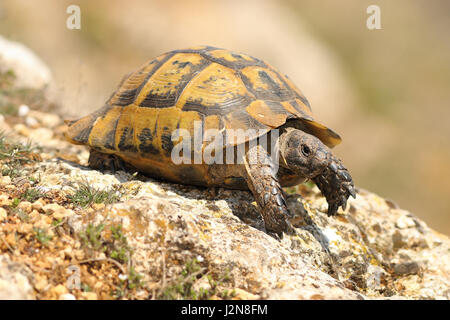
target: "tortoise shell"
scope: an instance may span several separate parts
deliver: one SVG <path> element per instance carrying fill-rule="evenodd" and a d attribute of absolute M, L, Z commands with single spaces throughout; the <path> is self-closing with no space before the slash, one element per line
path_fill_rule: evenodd
<path fill-rule="evenodd" d="M 332 147 L 340 143 L 340 138 L 336 133 L 314 120 L 309 103 L 303 94 L 288 78 L 265 62 L 248 55 L 208 46 L 200 46 L 166 53 L 146 63 L 137 70 L 125 76 L 118 88 L 106 102 L 104 107 L 93 113 L 76 121 L 68 121 L 69 127 L 66 133 L 67 138 L 71 143 L 87 145 L 96 150 L 108 154 L 115 154 L 138 167 L 143 162 L 149 162 L 143 167 L 156 166 L 169 163 L 173 144 L 171 137 L 173 131 L 180 128 L 186 129 L 194 136 L 194 121 L 200 121 L 204 132 L 209 129 L 217 129 L 222 132 L 232 129 L 257 129 L 240 140 L 226 141 L 227 145 L 246 142 L 283 125 L 288 121 L 319 138 L 325 145 Z"/>

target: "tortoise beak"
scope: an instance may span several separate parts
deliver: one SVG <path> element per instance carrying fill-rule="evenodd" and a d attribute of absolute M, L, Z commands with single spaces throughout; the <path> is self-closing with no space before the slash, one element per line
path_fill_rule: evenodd
<path fill-rule="evenodd" d="M 325 197 L 328 203 L 328 215 L 335 215 L 340 205 L 345 211 L 347 203 L 347 199 L 351 196 L 356 199 L 356 194 L 352 178 L 347 169 L 343 165 L 341 161 L 336 157 L 332 156 L 328 165 L 324 171 L 313 179 L 314 181 Z"/>

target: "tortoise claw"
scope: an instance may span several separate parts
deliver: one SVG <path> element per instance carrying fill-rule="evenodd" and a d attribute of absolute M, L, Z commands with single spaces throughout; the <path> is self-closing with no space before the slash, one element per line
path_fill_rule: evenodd
<path fill-rule="evenodd" d="M 346 188 L 350 196 L 351 195 L 355 200 L 356 198 L 356 193 L 353 186 L 351 185 L 347 185 Z"/>
<path fill-rule="evenodd" d="M 351 195 L 354 199 L 356 196 L 351 175 L 348 172 L 339 159 L 332 157 L 331 162 L 323 173 L 313 179 L 325 197 L 328 203 L 328 215 L 335 215 L 340 206 L 344 211 L 347 207 L 347 200 Z"/>
<path fill-rule="evenodd" d="M 338 174 L 340 178 L 348 182 L 352 181 L 352 179 L 350 175 L 347 170 L 341 170 L 343 171 L 339 171 Z"/>

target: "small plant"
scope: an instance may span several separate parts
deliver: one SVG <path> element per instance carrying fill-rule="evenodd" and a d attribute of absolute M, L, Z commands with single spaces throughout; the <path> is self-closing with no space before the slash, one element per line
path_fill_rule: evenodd
<path fill-rule="evenodd" d="M 8 141 L 7 136 L 4 132 L 0 132 L 0 160 L 9 159 L 13 157 L 17 160 L 27 161 L 31 160 L 29 158 L 24 156 L 28 153 L 34 151 L 35 147 L 29 141 L 25 144 L 18 143 L 14 143 L 10 141 Z"/>
<path fill-rule="evenodd" d="M 89 285 L 85 283 L 81 283 L 81 285 L 80 286 L 82 291 L 85 292 L 92 292 L 92 289 Z"/>
<path fill-rule="evenodd" d="M 122 225 L 119 224 L 115 226 L 113 224 L 110 228 L 112 235 L 113 239 L 123 244 L 127 244 L 127 240 L 125 235 L 123 234 Z"/>
<path fill-rule="evenodd" d="M 33 151 L 36 149 L 30 143 L 24 144 L 17 143 L 13 143 L 7 140 L 6 135 L 2 132 L 0 132 L 0 159 L 1 169 L 2 175 L 7 176 L 14 178 L 24 176 L 23 171 L 23 165 L 37 160 L 39 158 Z"/>
<path fill-rule="evenodd" d="M 116 290 L 112 290 L 111 295 L 116 299 L 120 299 L 126 296 L 125 288 L 121 287 L 122 286 L 118 286 L 114 289 Z"/>
<path fill-rule="evenodd" d="M 130 266 L 126 279 L 121 279 L 120 281 L 120 285 L 118 285 L 112 293 L 112 294 L 116 299 L 120 299 L 122 298 L 130 295 L 130 291 L 139 289 L 143 286 L 143 282 L 142 281 L 143 275 L 136 272 L 134 268 Z"/>
<path fill-rule="evenodd" d="M 111 231 L 111 239 L 104 239 L 102 233 L 105 229 L 105 224 L 94 225 L 89 223 L 84 231 L 80 232 L 80 238 L 83 245 L 92 250 L 104 252 L 108 257 L 117 261 L 120 263 L 128 263 L 132 252 L 128 244 L 127 238 L 123 233 L 121 225 L 113 226 L 108 229 Z"/>
<path fill-rule="evenodd" d="M 36 188 L 29 188 L 22 194 L 21 199 L 21 200 L 31 202 L 33 202 L 45 196 L 45 193 L 44 193 L 40 190 Z"/>
<path fill-rule="evenodd" d="M 14 198 L 12 201 L 11 206 L 12 208 L 16 208 L 19 204 L 20 203 L 20 199 L 18 198 Z"/>
<path fill-rule="evenodd" d="M 113 259 L 118 261 L 122 263 L 127 263 L 129 259 L 128 256 L 129 251 L 125 248 L 117 248 L 119 249 L 115 249 L 110 252 L 110 257 Z"/>
<path fill-rule="evenodd" d="M 201 268 L 196 259 L 186 262 L 185 266 L 180 275 L 173 283 L 164 288 L 159 298 L 160 299 L 166 299 L 170 300 L 177 299 L 193 299 L 199 295 L 193 288 L 193 286 L 198 279 L 197 277 L 205 273 L 205 269 Z"/>
<path fill-rule="evenodd" d="M 130 269 L 128 273 L 128 277 L 127 288 L 131 290 L 140 288 L 143 284 L 142 281 L 143 275 L 142 275 L 135 271 L 136 270 L 132 267 L 130 267 Z"/>
<path fill-rule="evenodd" d="M 61 218 L 57 219 L 53 219 L 52 223 L 51 223 L 54 228 L 59 226 L 63 224 L 63 219 Z"/>
<path fill-rule="evenodd" d="M 132 251 L 128 244 L 128 240 L 124 233 L 121 225 L 112 225 L 106 229 L 104 224 L 95 225 L 90 222 L 84 231 L 80 232 L 79 237 L 84 247 L 93 250 L 103 252 L 108 258 L 116 261 L 116 264 L 131 264 Z M 143 276 L 135 271 L 133 267 L 130 267 L 126 278 L 120 280 L 120 285 L 118 285 L 112 293 L 117 299 L 127 296 L 131 290 L 135 290 L 143 286 L 142 280 Z M 107 237 L 108 231 L 110 232 L 110 237 Z"/>
<path fill-rule="evenodd" d="M 15 212 L 21 221 L 25 222 L 29 222 L 30 218 L 28 214 L 22 210 L 15 208 L 17 209 L 14 209 Z"/>
<path fill-rule="evenodd" d="M 50 241 L 52 240 L 52 236 L 48 234 L 46 230 L 39 228 L 34 228 L 35 236 L 36 238 L 42 245 L 47 246 Z"/>
<path fill-rule="evenodd" d="M 162 289 L 160 294 L 157 297 L 157 299 L 171 299 L 169 300 L 177 299 L 202 300 L 211 299 L 214 295 L 224 299 L 229 298 L 235 295 L 234 291 L 223 290 L 219 290 L 219 287 L 225 282 L 231 281 L 228 272 L 222 275 L 215 281 L 205 268 L 201 267 L 196 259 L 194 259 L 187 262 L 179 277 L 169 285 Z M 195 284 L 199 281 L 205 279 L 209 282 L 209 288 L 203 288 L 195 289 Z"/>
<path fill-rule="evenodd" d="M 218 296 L 223 299 L 225 300 L 230 299 L 236 296 L 237 294 L 235 290 L 233 288 L 232 290 L 224 289 L 223 291 L 219 292 Z"/>
<path fill-rule="evenodd" d="M 120 200 L 120 196 L 113 190 L 100 190 L 95 188 L 91 186 L 87 183 L 82 183 L 79 187 L 73 194 L 68 196 L 69 200 L 74 204 L 83 208 L 84 208 L 94 203 L 101 203 L 108 204 L 116 202 Z"/>
<path fill-rule="evenodd" d="M 86 230 L 80 232 L 79 236 L 83 245 L 94 250 L 98 250 L 102 248 L 103 247 L 103 243 L 101 233 L 104 229 L 104 224 L 100 224 L 96 226 L 90 223 L 89 223 L 86 229 Z"/>
<path fill-rule="evenodd" d="M 39 172 L 37 177 L 35 176 L 33 176 L 29 177 L 29 181 L 34 184 L 36 184 L 40 182 L 41 180 L 41 173 Z"/>
<path fill-rule="evenodd" d="M 112 236 L 113 241 L 110 245 L 111 249 L 110 250 L 110 257 L 122 263 L 127 263 L 129 260 L 130 250 L 126 236 L 123 233 L 121 224 L 116 226 L 111 226 L 110 228 Z"/>

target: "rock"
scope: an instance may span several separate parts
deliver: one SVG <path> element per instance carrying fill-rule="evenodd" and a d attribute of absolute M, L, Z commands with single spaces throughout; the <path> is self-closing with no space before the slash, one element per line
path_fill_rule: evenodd
<path fill-rule="evenodd" d="M 43 209 L 45 205 L 46 205 L 44 200 L 43 199 L 39 199 L 34 202 L 33 201 L 32 208 L 32 209 L 37 211 L 39 212 L 45 210 Z M 50 210 L 52 209 L 48 208 L 46 209 Z"/>
<path fill-rule="evenodd" d="M 233 297 L 234 300 L 257 300 L 261 298 L 259 296 L 248 292 L 242 289 L 238 288 L 235 288 L 233 289 L 235 294 Z"/>
<path fill-rule="evenodd" d="M 47 66 L 30 50 L 22 44 L 8 40 L 1 36 L 0 37 L 0 72 L 7 72 L 11 70 L 14 72 L 15 78 L 15 86 L 37 89 L 42 89 L 51 83 L 51 73 Z"/>
<path fill-rule="evenodd" d="M 7 255 L 0 255 L 0 300 L 17 300 L 34 299 L 34 294 L 33 289 L 28 279 L 32 274 L 30 270 L 22 264 L 11 261 Z"/>
<path fill-rule="evenodd" d="M 35 119 L 45 127 L 48 128 L 54 128 L 62 123 L 61 117 L 57 116 L 59 115 L 46 113 L 35 110 L 31 110 L 29 113 L 29 116 L 34 118 Z"/>
<path fill-rule="evenodd" d="M 97 294 L 94 292 L 84 292 L 80 294 L 82 295 L 81 296 L 86 300 L 97 300 Z"/>
<path fill-rule="evenodd" d="M 13 200 L 10 200 L 7 194 L 0 194 L 0 206 L 7 206 L 11 205 L 12 201 Z M 11 182 L 10 179 L 8 185 Z"/>
<path fill-rule="evenodd" d="M 400 275 L 416 274 L 419 272 L 420 268 L 418 263 L 414 261 L 409 261 L 407 262 L 403 262 L 394 264 L 394 270 L 395 274 Z"/>
<path fill-rule="evenodd" d="M 403 229 L 415 227 L 415 224 L 414 219 L 406 215 L 402 215 L 396 222 L 396 227 L 400 229 Z"/>
<path fill-rule="evenodd" d="M 65 209 L 64 207 L 59 205 L 55 203 L 51 203 L 46 205 L 41 209 L 43 210 L 45 214 L 53 214 L 60 211 L 65 211 Z"/>
<path fill-rule="evenodd" d="M 42 291 L 46 290 L 49 284 L 46 278 L 42 276 L 36 276 L 35 283 L 34 281 L 34 286 L 38 291 Z"/>
<path fill-rule="evenodd" d="M 0 179 L 0 184 L 4 185 L 8 185 L 11 184 L 11 178 L 8 176 L 1 176 Z"/>
<path fill-rule="evenodd" d="M 30 202 L 26 201 L 23 201 L 18 204 L 17 208 L 24 211 L 24 212 L 29 213 L 32 211 L 32 204 Z"/>
<path fill-rule="evenodd" d="M 24 117 L 28 114 L 30 110 L 29 106 L 25 105 L 20 105 L 18 109 L 18 116 L 23 117 Z"/>
<path fill-rule="evenodd" d="M 3 208 L 0 207 L 0 222 L 1 222 L 7 219 L 7 211 Z"/>
<path fill-rule="evenodd" d="M 398 229 L 398 220 L 405 215 L 405 211 L 391 208 L 379 197 L 362 189 L 356 200 L 349 200 L 350 209 L 334 217 L 328 217 L 322 204 L 324 200 L 316 188 L 305 193 L 305 204 L 308 214 L 304 216 L 295 236 L 286 236 L 281 240 L 274 239 L 261 229 L 261 220 L 253 206 L 245 205 L 253 201 L 252 196 L 247 192 L 219 189 L 213 199 L 205 190 L 163 183 L 152 180 L 139 181 L 121 172 L 114 176 L 91 170 L 81 170 L 73 166 L 69 171 L 72 183 L 87 181 L 95 183 L 99 189 L 121 184 L 128 200 L 101 208 L 87 220 L 78 215 L 72 215 L 68 222 L 77 233 L 88 223 L 121 224 L 135 252 L 136 269 L 148 276 L 158 274 L 158 256 L 161 249 L 170 253 L 172 261 L 186 261 L 201 256 L 204 263 L 219 273 L 230 268 L 235 285 L 254 295 L 270 299 L 360 299 L 388 297 L 394 295 L 420 299 L 424 285 L 418 278 L 414 286 L 408 283 L 408 290 L 400 289 L 410 281 L 409 275 L 418 274 L 432 282 L 431 291 L 434 295 L 448 297 L 450 262 L 448 251 L 450 247 L 449 239 L 436 233 L 420 223 L 405 229 Z M 67 183 L 58 171 L 67 171 L 68 164 L 48 164 L 51 175 L 46 177 L 54 184 L 58 179 L 62 184 Z M 290 210 L 300 213 L 298 196 L 292 195 L 287 199 Z M 408 212 L 408 218 L 419 220 Z M 401 238 L 392 245 L 392 239 Z M 429 247 L 428 243 L 440 243 Z M 45 174 L 42 183 L 46 183 Z M 439 270 L 437 275 L 433 268 Z"/>
<path fill-rule="evenodd" d="M 136 270 L 145 274 L 154 274 L 156 266 L 151 262 L 163 246 L 165 251 L 173 254 L 169 259 L 187 261 L 195 258 L 200 254 L 206 260 L 202 263 L 211 264 L 218 274 L 230 269 L 234 283 L 253 294 L 262 294 L 267 298 L 291 298 L 294 291 L 296 299 L 301 298 L 308 299 L 310 295 L 321 293 L 325 299 L 341 298 L 346 299 L 357 299 L 359 295 L 346 289 L 334 278 L 309 264 L 308 258 L 302 257 L 301 250 L 291 249 L 295 244 L 287 238 L 280 242 L 265 233 L 244 224 L 225 206 L 215 204 L 220 208 L 219 215 L 206 207 L 193 205 L 197 200 L 191 200 L 173 195 L 167 200 L 149 195 L 146 200 L 130 200 L 126 203 L 113 205 L 95 216 L 94 220 L 106 219 L 105 224 L 121 223 L 127 232 L 137 232 L 136 237 L 145 242 L 139 243 L 132 238 L 128 239 L 134 243 L 133 247 L 142 248 L 136 253 Z M 84 225 L 72 220 L 71 226 L 80 231 Z M 154 241 L 162 236 L 165 242 Z M 182 204 L 192 206 L 190 211 Z M 333 292 L 327 289 L 330 287 L 334 288 Z M 314 277 L 314 281 L 307 280 Z M 134 228 L 139 227 L 139 231 Z"/>
<path fill-rule="evenodd" d="M 29 134 L 29 138 L 35 142 L 37 142 L 43 140 L 50 140 L 53 136 L 54 135 L 53 131 L 47 128 L 36 128 L 38 129 L 31 130 Z"/>
<path fill-rule="evenodd" d="M 60 284 L 50 289 L 50 292 L 54 299 L 58 298 L 64 294 L 68 293 L 68 291 L 66 287 L 64 285 Z"/>
<path fill-rule="evenodd" d="M 28 127 L 21 123 L 14 125 L 14 127 L 13 127 L 16 132 L 21 135 L 27 137 L 29 136 L 31 131 L 30 130 Z"/>
<path fill-rule="evenodd" d="M 193 259 L 219 274 L 229 270 L 235 286 L 257 297 L 273 299 L 348 299 L 387 298 L 392 295 L 409 298 L 420 298 L 425 296 L 448 297 L 449 273 L 448 237 L 438 235 L 409 212 L 390 206 L 382 198 L 361 189 L 357 198 L 349 201 L 349 209 L 335 217 L 327 217 L 325 201 L 317 189 L 300 188 L 305 200 L 301 200 L 298 195 L 292 195 L 287 199 L 291 212 L 300 212 L 300 200 L 308 211 L 300 220 L 294 235 L 278 240 L 264 232 L 262 221 L 254 206 L 248 206 L 253 200 L 249 192 L 218 189 L 213 197 L 208 190 L 159 182 L 151 179 L 137 180 L 130 174 L 119 171 L 114 175 L 84 168 L 61 160 L 50 159 L 39 163 L 40 180 L 37 187 L 43 190 L 65 190 L 68 195 L 79 185 L 87 183 L 97 190 L 120 189 L 122 203 L 108 205 L 97 204 L 86 210 L 75 212 L 55 203 L 45 204 L 40 199 L 31 205 L 32 209 L 46 213 L 56 219 L 67 218 L 74 235 L 82 232 L 88 224 L 121 225 L 130 246 L 133 250 L 135 268 L 151 283 L 160 281 L 160 265 L 161 249 L 167 253 L 166 262 L 176 275 L 183 264 Z M 87 258 L 84 250 L 73 248 L 62 253 L 80 261 Z"/>
<path fill-rule="evenodd" d="M 39 124 L 37 120 L 35 118 L 31 117 L 26 117 L 25 120 L 26 125 L 29 127 L 33 128 L 37 128 Z"/>
<path fill-rule="evenodd" d="M 66 294 L 61 294 L 63 295 L 59 296 L 59 300 L 77 300 L 75 296 L 69 293 L 64 293 Z"/>
<path fill-rule="evenodd" d="M 52 203 L 44 206 L 42 209 L 47 215 L 52 215 L 53 218 L 57 219 L 61 219 L 65 217 L 66 216 L 74 214 L 72 210 L 64 208 L 64 207 L 54 203 Z"/>

